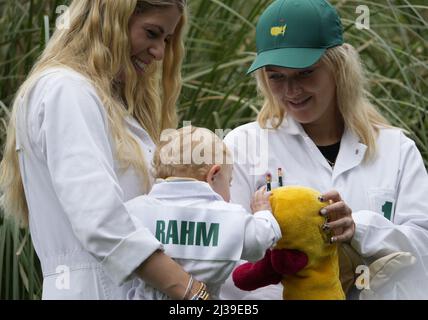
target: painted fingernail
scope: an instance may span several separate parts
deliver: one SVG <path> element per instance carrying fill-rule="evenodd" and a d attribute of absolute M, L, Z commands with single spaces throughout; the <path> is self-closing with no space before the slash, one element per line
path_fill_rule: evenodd
<path fill-rule="evenodd" d="M 323 197 L 321 196 L 319 196 L 318 199 L 320 202 L 325 202 Z"/>
<path fill-rule="evenodd" d="M 327 214 L 327 210 L 324 208 L 320 210 L 320 214 L 323 216 L 326 216 Z"/>
<path fill-rule="evenodd" d="M 336 242 L 337 240 L 337 238 L 335 237 L 331 237 L 330 242 L 330 244 L 332 244 Z"/>
<path fill-rule="evenodd" d="M 325 231 L 329 231 L 330 229 L 330 225 L 326 223 L 322 226 L 322 230 Z"/>

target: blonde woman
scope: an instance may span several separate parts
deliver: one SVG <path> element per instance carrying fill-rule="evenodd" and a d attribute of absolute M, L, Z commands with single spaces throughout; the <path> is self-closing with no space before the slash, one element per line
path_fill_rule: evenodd
<path fill-rule="evenodd" d="M 179 265 L 162 253 L 162 246 L 147 229 L 135 226 L 125 205 L 130 199 L 149 191 L 152 182 L 148 168 L 155 145 L 163 129 L 176 126 L 175 104 L 181 88 L 180 68 L 183 55 L 183 35 L 186 24 L 186 0 L 74 0 L 69 8 L 70 24 L 67 29 L 56 31 L 47 47 L 17 94 L 9 127 L 5 152 L 1 167 L 0 183 L 3 194 L 2 203 L 5 211 L 29 224 L 34 245 L 41 262 L 43 273 L 43 299 L 124 299 L 132 278 L 139 277 L 174 299 L 198 298 L 200 284 L 196 281 L 188 288 L 190 277 Z"/>
<path fill-rule="evenodd" d="M 403 134 L 402 130 L 390 126 L 368 99 L 364 90 L 365 80 L 357 52 L 351 45 L 344 43 L 340 18 L 334 8 L 326 0 L 277 0 L 266 9 L 259 20 L 256 33 L 258 54 L 248 73 L 255 72 L 260 92 L 265 101 L 257 121 L 235 129 L 226 138 L 226 143 L 234 152 L 234 158 L 240 160 L 234 167 L 232 187 L 232 201 L 247 206 L 252 193 L 265 183 L 265 172 L 271 172 L 275 178 L 278 168 L 282 168 L 284 185 L 305 185 L 324 192 L 323 200 L 331 203 L 320 213 L 328 219 L 323 231 L 331 234 L 330 242 L 349 243 L 371 269 L 350 270 L 351 275 L 365 271 L 366 286 L 360 286 L 361 296 L 355 286 L 348 293 L 349 298 L 399 299 L 428 298 L 428 177 L 421 155 L 414 142 Z M 230 282 L 222 291 L 225 298 L 236 297 L 281 299 L 281 288 L 272 286 L 249 293 L 238 292 Z"/>

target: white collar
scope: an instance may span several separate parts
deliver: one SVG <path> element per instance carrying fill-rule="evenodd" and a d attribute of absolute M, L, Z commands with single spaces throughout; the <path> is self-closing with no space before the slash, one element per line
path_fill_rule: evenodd
<path fill-rule="evenodd" d="M 334 178 L 358 165 L 363 161 L 367 147 L 365 144 L 361 143 L 359 137 L 346 126 L 341 139 L 341 147 L 336 162 L 333 178 Z M 318 149 L 304 130 L 302 125 L 290 116 L 286 116 L 278 129 L 282 132 L 291 135 L 298 135 L 302 137 L 308 146 L 312 149 Z M 317 151 L 315 154 L 319 155 L 319 161 L 326 167 L 331 168 L 325 162 L 322 155 Z"/>
<path fill-rule="evenodd" d="M 282 122 L 278 129 L 279 129 L 284 132 L 291 135 L 300 135 L 305 138 L 309 138 L 302 125 L 290 116 L 286 116 Z M 351 131 L 346 125 L 345 128 L 341 141 L 346 143 L 350 143 L 354 145 L 360 144 L 358 136 Z M 270 121 L 268 125 L 271 125 Z M 362 146 L 366 146 L 363 143 Z"/>
<path fill-rule="evenodd" d="M 279 128 L 285 132 L 291 135 L 300 135 L 304 137 L 308 137 L 307 133 L 303 129 L 302 125 L 293 118 L 289 116 L 286 116 L 280 125 Z"/>
<path fill-rule="evenodd" d="M 165 199 L 175 199 L 192 198 L 205 199 L 215 201 L 224 201 L 224 199 L 212 189 L 208 183 L 200 181 L 178 180 L 173 180 L 169 181 L 163 180 L 159 180 L 153 187 L 149 195 L 156 198 L 160 200 Z"/>

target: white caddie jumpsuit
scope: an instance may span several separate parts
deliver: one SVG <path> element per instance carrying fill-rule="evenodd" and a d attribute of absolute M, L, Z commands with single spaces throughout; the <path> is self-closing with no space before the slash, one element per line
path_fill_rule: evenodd
<path fill-rule="evenodd" d="M 410 252 L 416 259 L 416 263 L 390 276 L 385 285 L 376 292 L 377 299 L 428 299 L 428 176 L 420 153 L 412 140 L 407 138 L 400 129 L 381 129 L 377 139 L 378 157 L 373 161 L 364 164 L 363 160 L 367 147 L 349 130 L 345 129 L 336 163 L 333 169 L 299 123 L 288 117 L 277 130 L 262 130 L 256 122 L 244 125 L 234 130 L 225 138 L 225 142 L 234 152 L 234 167 L 231 193 L 232 201 L 243 205 L 248 208 L 251 195 L 260 187 L 265 185 L 265 172 L 271 172 L 275 181 L 277 169 L 282 168 L 284 175 L 284 185 L 299 185 L 311 187 L 323 193 L 332 190 L 337 190 L 343 199 L 353 212 L 353 218 L 356 224 L 356 231 L 351 244 L 364 259 L 367 265 L 380 258 L 396 252 Z M 250 293 L 238 290 L 229 279 L 222 290 L 222 298 L 249 299 L 281 299 L 282 289 L 280 285 L 262 288 Z"/>
<path fill-rule="evenodd" d="M 250 214 L 241 205 L 228 203 L 205 182 L 180 180 L 176 181 L 165 181 L 155 184 L 148 196 L 142 196 L 131 201 L 126 204 L 137 220 L 149 228 L 153 233 L 157 235 L 164 245 L 166 254 L 173 258 L 189 273 L 196 279 L 206 284 L 212 299 L 217 299 L 221 286 L 231 273 L 237 261 L 244 259 L 251 261 L 256 261 L 264 257 L 265 251 L 275 244 L 281 236 L 280 227 L 270 211 L 265 210 Z M 138 280 L 134 280 L 134 285 L 129 294 L 129 299 L 137 299 L 154 300 L 167 299 L 166 295 Z M 214 224 L 218 227 L 216 241 L 212 235 L 205 244 L 200 239 L 203 233 L 207 239 L 212 233 Z M 210 226 L 198 232 L 200 226 Z M 161 229 L 158 224 L 166 222 Z M 190 220 L 194 227 L 190 228 Z"/>
<path fill-rule="evenodd" d="M 17 119 L 17 148 L 25 193 L 29 209 L 30 230 L 35 249 L 41 262 L 43 274 L 43 299 L 125 299 L 136 268 L 155 251 L 163 247 L 147 229 L 135 226 L 125 205 L 127 201 L 142 194 L 138 174 L 131 168 L 124 172 L 116 158 L 114 146 L 105 109 L 94 88 L 86 78 L 76 72 L 66 69 L 53 69 L 44 72 L 21 103 Z M 141 145 L 147 161 L 151 162 L 154 145 L 150 137 L 133 118 L 126 118 L 126 127 Z"/>

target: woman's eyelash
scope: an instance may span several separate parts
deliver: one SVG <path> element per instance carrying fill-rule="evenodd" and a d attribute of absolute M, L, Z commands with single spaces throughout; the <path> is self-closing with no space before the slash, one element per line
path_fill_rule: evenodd
<path fill-rule="evenodd" d="M 146 31 L 148 34 L 150 38 L 155 38 L 157 37 L 157 33 L 151 30 L 147 29 L 146 30 Z"/>
<path fill-rule="evenodd" d="M 284 76 L 281 74 L 271 74 L 270 76 L 269 74 L 269 79 L 275 80 L 278 79 L 282 79 Z"/>
<path fill-rule="evenodd" d="M 315 71 L 312 69 L 310 70 L 306 70 L 300 73 L 300 74 L 304 76 L 307 75 L 311 74 Z"/>

